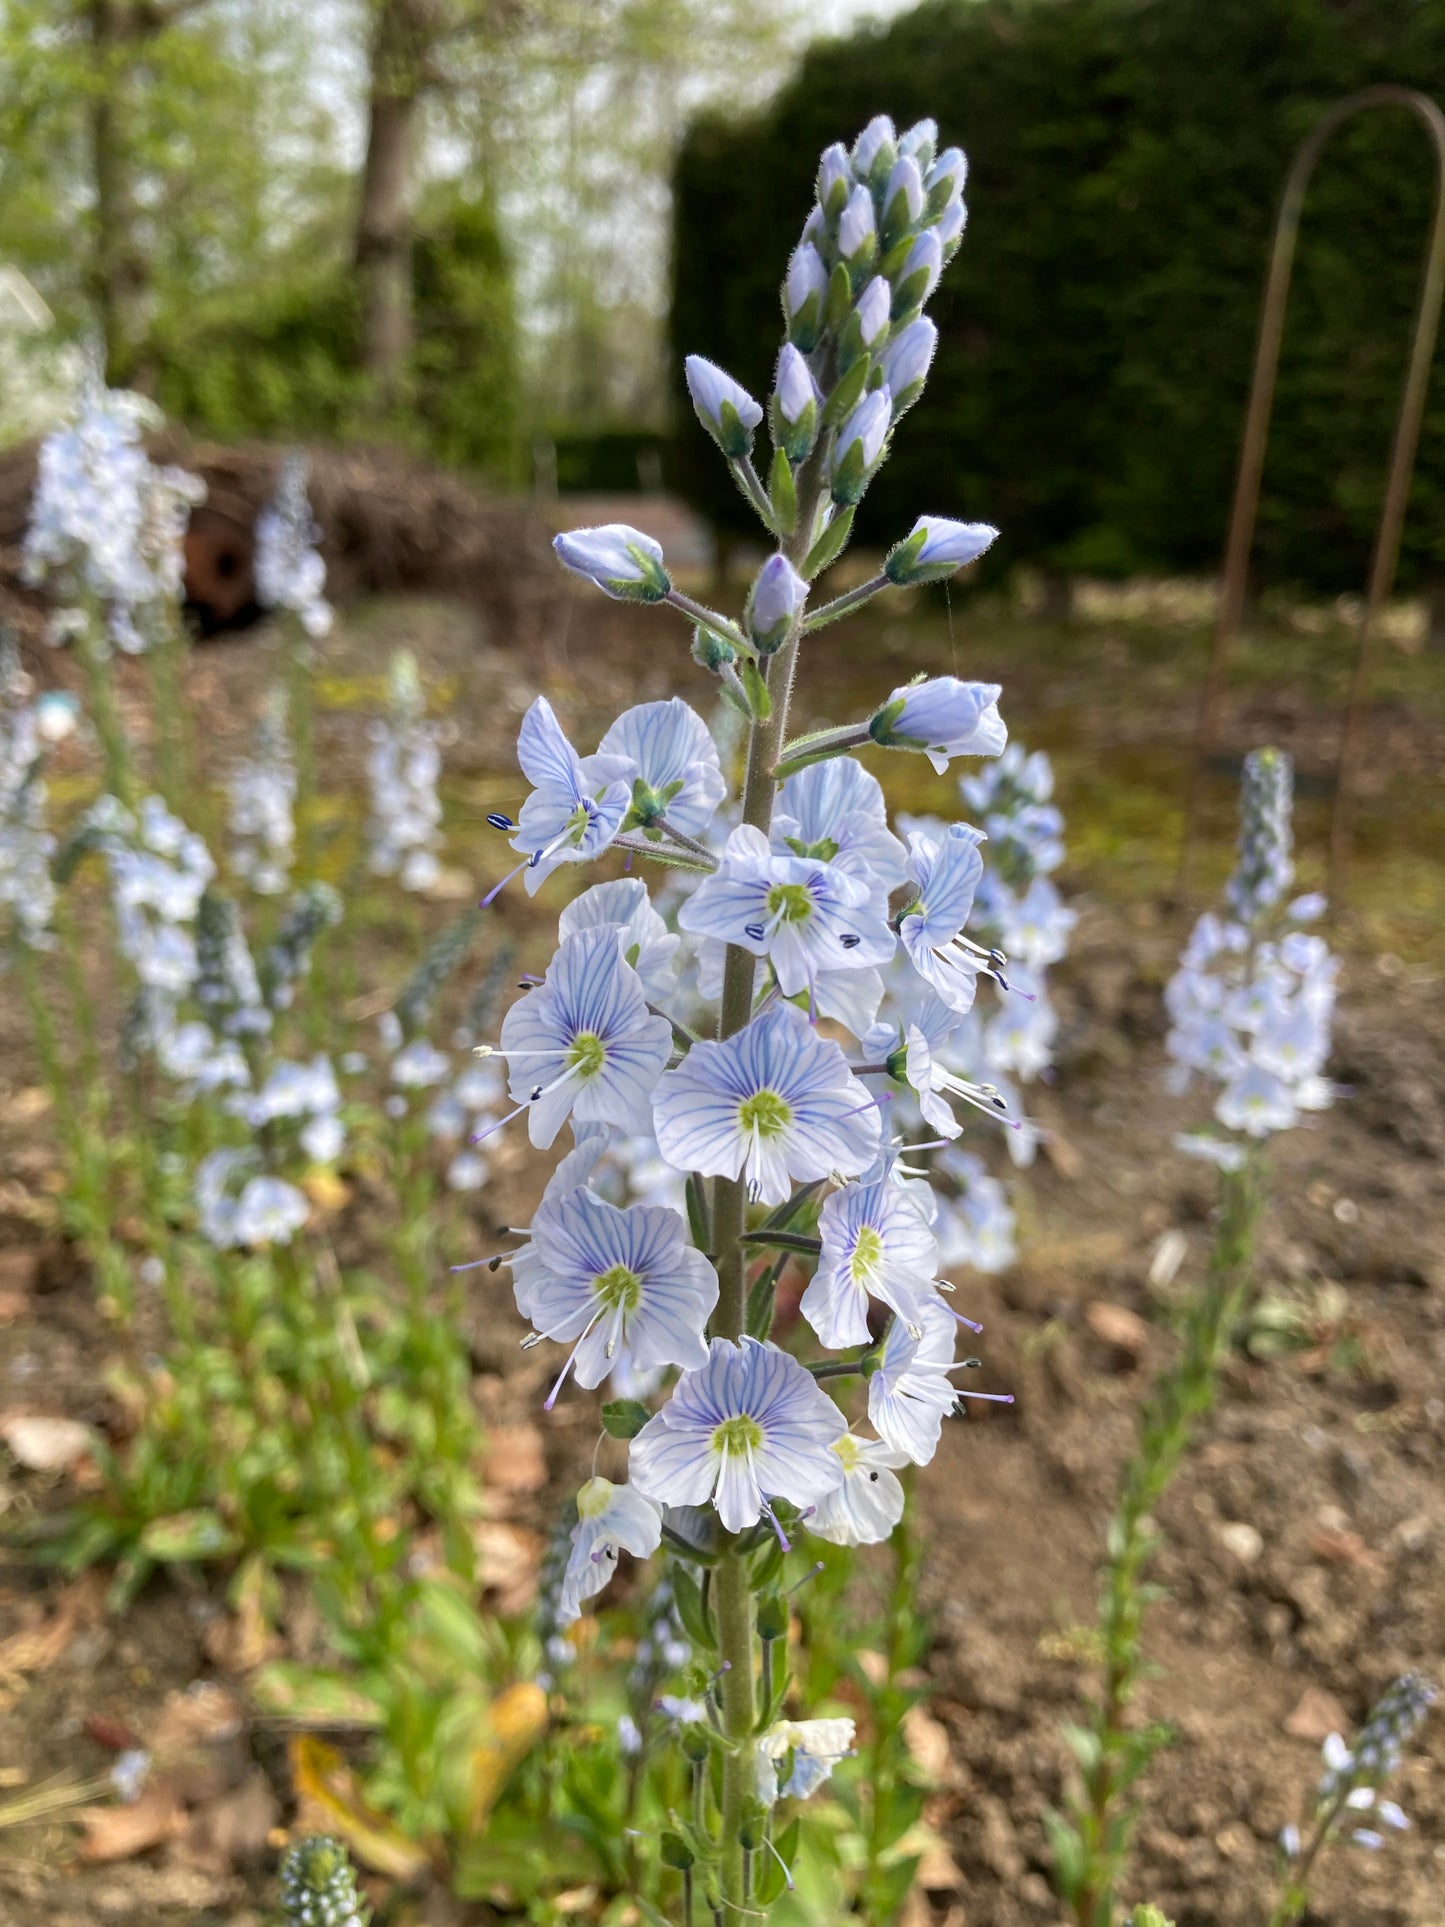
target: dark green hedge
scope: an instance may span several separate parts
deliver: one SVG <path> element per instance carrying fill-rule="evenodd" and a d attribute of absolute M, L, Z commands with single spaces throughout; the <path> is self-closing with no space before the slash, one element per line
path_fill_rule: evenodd
<path fill-rule="evenodd" d="M 1214 569 L 1222 546 L 1272 222 L 1288 159 L 1324 105 L 1361 85 L 1388 79 L 1445 94 L 1445 0 L 934 0 L 886 28 L 816 49 L 763 119 L 741 127 L 704 119 L 692 128 L 677 165 L 673 348 L 709 355 L 762 395 L 780 336 L 777 284 L 809 205 L 816 154 L 884 110 L 902 125 L 928 114 L 970 154 L 970 229 L 933 305 L 943 341 L 925 401 L 907 417 L 860 527 L 876 541 L 896 535 L 921 508 L 1000 524 L 999 559 L 1100 573 Z M 1419 125 L 1397 109 L 1365 116 L 1327 150 L 1305 215 L 1256 555 L 1263 580 L 1331 590 L 1361 585 L 1379 505 L 1434 187 L 1429 152 Z M 1445 368 L 1438 359 L 1407 533 L 1403 582 L 1445 568 Z M 741 527 L 746 514 L 678 391 L 682 430 L 670 473 L 718 519 Z"/>

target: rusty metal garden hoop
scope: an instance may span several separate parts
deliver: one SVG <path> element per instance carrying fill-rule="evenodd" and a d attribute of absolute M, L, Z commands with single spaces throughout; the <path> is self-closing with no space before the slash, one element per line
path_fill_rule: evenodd
<path fill-rule="evenodd" d="M 1398 85 L 1376 85 L 1342 99 L 1325 112 L 1297 152 L 1286 181 L 1275 229 L 1223 567 L 1219 606 L 1201 706 L 1187 807 L 1180 880 L 1182 888 L 1199 828 L 1205 767 L 1216 736 L 1228 657 L 1241 625 L 1287 302 L 1304 199 L 1322 149 L 1335 130 L 1352 116 L 1375 107 L 1404 106 L 1419 118 L 1431 140 L 1436 164 L 1435 206 L 1412 342 L 1373 553 L 1355 665 L 1340 742 L 1330 840 L 1331 893 L 1341 894 L 1349 846 L 1351 794 L 1360 731 L 1383 612 L 1393 587 L 1445 286 L 1445 116 L 1428 96 Z"/>

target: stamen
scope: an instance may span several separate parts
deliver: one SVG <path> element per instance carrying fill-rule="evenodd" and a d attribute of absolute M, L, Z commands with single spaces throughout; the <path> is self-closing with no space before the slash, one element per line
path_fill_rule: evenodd
<path fill-rule="evenodd" d="M 490 826 L 502 832 L 510 832 L 516 829 L 517 825 L 504 811 L 488 812 L 486 819 Z"/>
<path fill-rule="evenodd" d="M 530 866 L 534 859 L 528 859 L 507 873 L 484 897 L 478 905 L 478 909 L 485 909 L 489 907 L 507 884 Z"/>

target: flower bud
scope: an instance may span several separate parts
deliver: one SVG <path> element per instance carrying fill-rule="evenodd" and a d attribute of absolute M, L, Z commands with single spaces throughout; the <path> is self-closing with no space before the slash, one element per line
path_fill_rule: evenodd
<path fill-rule="evenodd" d="M 921 307 L 936 287 L 942 270 L 943 260 L 942 246 L 935 230 L 925 230 L 914 241 L 897 276 L 893 299 L 893 315 L 900 317 Z"/>
<path fill-rule="evenodd" d="M 842 506 L 852 506 L 860 500 L 872 471 L 881 459 L 891 419 L 891 396 L 885 386 L 868 392 L 852 412 L 839 434 L 832 452 L 831 492 L 835 502 Z"/>
<path fill-rule="evenodd" d="M 750 453 L 754 431 L 762 418 L 762 408 L 734 379 L 703 357 L 692 355 L 685 359 L 686 384 L 697 415 L 729 460 L 741 460 Z"/>
<path fill-rule="evenodd" d="M 806 600 L 809 587 L 782 553 L 774 553 L 764 564 L 750 590 L 745 612 L 746 629 L 762 654 L 769 654 L 784 642 L 794 619 Z"/>
<path fill-rule="evenodd" d="M 699 666 L 716 675 L 735 662 L 738 652 L 733 643 L 725 637 L 699 624 L 695 629 L 691 653 L 693 659 Z"/>
<path fill-rule="evenodd" d="M 815 439 L 821 396 L 804 355 L 789 342 L 779 356 L 772 406 L 772 426 L 774 442 L 795 465 L 806 457 Z"/>
<path fill-rule="evenodd" d="M 966 222 L 967 210 L 962 200 L 956 200 L 949 203 L 934 225 L 933 232 L 940 242 L 944 264 L 951 260 L 960 243 Z"/>
<path fill-rule="evenodd" d="M 897 154 L 897 139 L 894 124 L 889 116 L 879 115 L 869 122 L 855 143 L 851 159 L 853 174 L 859 182 L 869 182 L 876 173 L 890 171 Z"/>
<path fill-rule="evenodd" d="M 938 517 L 921 517 L 915 524 L 909 536 L 891 550 L 885 562 L 884 571 L 890 581 L 899 586 L 942 580 L 974 561 L 990 547 L 999 532 L 990 525 L 961 523 Z"/>
<path fill-rule="evenodd" d="M 784 289 L 784 305 L 790 341 L 804 353 L 811 352 L 822 332 L 824 306 L 828 290 L 828 274 L 817 248 L 810 242 L 804 240 L 791 257 Z"/>
<path fill-rule="evenodd" d="M 662 547 L 652 538 L 626 524 L 614 524 L 560 534 L 554 538 L 554 549 L 564 566 L 587 579 L 615 599 L 643 602 L 661 601 L 670 591 L 671 582 L 664 565 Z"/>
<path fill-rule="evenodd" d="M 913 159 L 925 176 L 931 166 L 936 150 L 938 131 L 937 123 L 930 117 L 913 124 L 899 139 L 898 148 L 900 156 Z"/>
<path fill-rule="evenodd" d="M 893 410 L 895 420 L 913 404 L 921 392 L 937 344 L 938 332 L 933 322 L 924 316 L 918 316 L 890 341 L 882 357 L 883 380 L 893 397 Z"/>
<path fill-rule="evenodd" d="M 831 220 L 838 218 L 846 204 L 852 183 L 852 178 L 848 153 L 841 143 L 833 143 L 823 153 L 820 159 L 816 190 L 818 205 L 826 219 Z"/>
<path fill-rule="evenodd" d="M 853 190 L 840 218 L 837 239 L 839 252 L 843 260 L 857 272 L 873 258 L 877 243 L 875 218 L 872 194 L 866 186 L 858 185 Z"/>
<path fill-rule="evenodd" d="M 883 201 L 882 242 L 886 249 L 918 222 L 924 210 L 925 194 L 922 178 L 915 162 L 910 158 L 903 157 L 896 162 L 890 174 Z"/>
<path fill-rule="evenodd" d="M 886 279 L 876 275 L 867 285 L 847 319 L 840 334 L 839 349 L 839 367 L 845 371 L 883 339 L 889 323 L 892 291 Z"/>
<path fill-rule="evenodd" d="M 997 711 L 998 685 L 966 682 L 951 676 L 921 680 L 895 691 L 869 722 L 872 739 L 885 747 L 923 750 L 938 773 L 943 773 L 951 756 L 998 756 L 1007 744 L 1007 731 Z"/>
<path fill-rule="evenodd" d="M 930 212 L 935 216 L 951 203 L 961 200 L 967 179 L 968 165 L 966 157 L 960 149 L 955 147 L 944 151 L 927 172 L 925 183 Z"/>

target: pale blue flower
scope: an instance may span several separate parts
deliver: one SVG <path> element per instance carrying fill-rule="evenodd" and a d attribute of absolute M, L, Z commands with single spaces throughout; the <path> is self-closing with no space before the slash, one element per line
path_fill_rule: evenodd
<path fill-rule="evenodd" d="M 662 1521 L 657 1508 L 630 1485 L 618 1485 L 595 1475 L 577 1492 L 578 1523 L 571 1532 L 572 1549 L 564 1572 L 557 1612 L 558 1626 L 570 1625 L 580 1618 L 583 1600 L 603 1590 L 615 1572 L 620 1548 L 639 1558 L 649 1558 L 660 1546 Z"/>
<path fill-rule="evenodd" d="M 620 1363 L 638 1371 L 671 1364 L 695 1368 L 706 1362 L 705 1326 L 718 1297 L 718 1279 L 709 1261 L 688 1243 L 686 1222 L 674 1211 L 640 1204 L 620 1209 L 580 1186 L 546 1203 L 532 1218 L 530 1243 L 535 1256 L 516 1286 L 516 1305 L 540 1335 L 575 1347 L 548 1401 L 549 1408 L 570 1367 L 583 1387 L 594 1388 Z"/>
<path fill-rule="evenodd" d="M 785 285 L 785 302 L 792 332 L 799 348 L 806 352 L 813 344 L 820 326 L 821 310 L 827 294 L 828 276 L 821 257 L 810 241 L 804 241 L 794 252 L 790 260 Z"/>
<path fill-rule="evenodd" d="M 1211 1163 L 1224 1172 L 1233 1173 L 1243 1169 L 1247 1155 L 1243 1147 L 1232 1141 L 1203 1133 L 1181 1133 L 1175 1135 L 1173 1142 L 1175 1149 L 1186 1155 Z"/>
<path fill-rule="evenodd" d="M 938 1193 L 938 1212 L 933 1228 L 939 1240 L 941 1265 L 949 1268 L 962 1263 L 979 1272 L 996 1273 L 1007 1269 L 1017 1260 L 1016 1221 L 1003 1185 L 990 1174 L 979 1157 L 952 1144 L 942 1152 L 935 1167 L 958 1187 L 956 1193 Z"/>
<path fill-rule="evenodd" d="M 771 1008 L 730 1039 L 695 1043 L 681 1064 L 659 1080 L 654 1105 L 657 1141 L 665 1157 L 680 1169 L 735 1179 L 744 1174 L 751 1194 L 766 1204 L 784 1203 L 794 1181 L 809 1182 L 834 1173 L 856 1176 L 872 1163 L 882 1134 L 878 1108 L 849 1069 L 839 1044 L 816 1035 L 799 1009 L 787 1004 Z"/>
<path fill-rule="evenodd" d="M 972 1008 L 979 972 L 989 970 L 989 956 L 960 934 L 971 910 L 983 869 L 978 833 L 966 824 L 956 823 L 937 842 L 917 831 L 909 835 L 909 872 L 920 893 L 899 918 L 899 938 L 915 970 L 950 1008 L 962 1014 Z"/>
<path fill-rule="evenodd" d="M 826 1348 L 839 1349 L 870 1342 L 868 1311 L 871 1297 L 885 1303 L 909 1326 L 919 1329 L 919 1307 L 934 1296 L 938 1256 L 937 1242 L 910 1199 L 898 1186 L 884 1178 L 835 1190 L 823 1204 L 819 1224 L 821 1251 L 815 1273 L 802 1295 L 801 1311 Z"/>
<path fill-rule="evenodd" d="M 890 552 L 885 562 L 885 572 L 890 580 L 900 585 L 942 580 L 978 559 L 996 539 L 998 531 L 989 524 L 953 522 L 940 517 L 923 517 L 918 519 L 909 535 Z"/>
<path fill-rule="evenodd" d="M 769 1808 L 781 1797 L 807 1798 L 829 1779 L 837 1763 L 855 1750 L 855 1724 L 851 1718 L 839 1717 L 801 1721 L 783 1720 L 768 1728 L 756 1741 L 756 1797 Z M 792 1765 L 787 1779 L 779 1789 L 778 1765 L 791 1755 Z"/>
<path fill-rule="evenodd" d="M 1010 966 L 1009 993 L 991 1014 L 984 1035 L 984 1060 L 989 1069 L 997 1073 L 1014 1073 L 1026 1082 L 1040 1075 L 1052 1062 L 1052 1046 L 1059 1019 L 1045 993 L 1042 980 L 1030 972 Z"/>
<path fill-rule="evenodd" d="M 593 583 L 614 599 L 647 602 L 661 601 L 672 588 L 664 563 L 663 550 L 654 538 L 626 524 L 610 524 L 560 534 L 554 538 L 553 548 L 565 567 Z"/>
<path fill-rule="evenodd" d="M 1250 1065 L 1225 1087 L 1215 1104 L 1215 1117 L 1228 1128 L 1242 1131 L 1251 1137 L 1260 1138 L 1291 1127 L 1297 1121 L 1298 1107 L 1288 1085 L 1279 1077 L 1257 1065 Z"/>
<path fill-rule="evenodd" d="M 682 1375 L 669 1401 L 639 1432 L 630 1445 L 631 1481 L 638 1491 L 660 1505 L 715 1505 L 724 1529 L 737 1533 L 757 1524 L 778 1498 L 804 1510 L 842 1482 L 843 1468 L 831 1445 L 847 1428 L 838 1408 L 804 1367 L 774 1346 L 745 1337 L 738 1341 L 712 1339 L 707 1365 Z"/>
<path fill-rule="evenodd" d="M 538 695 L 525 714 L 518 737 L 518 761 L 533 788 L 521 810 L 511 845 L 529 859 L 523 866 L 528 893 L 532 895 L 551 871 L 564 862 L 590 861 L 607 848 L 619 832 L 632 802 L 632 762 L 619 756 L 594 755 L 583 762 L 566 737 L 547 698 Z"/>
<path fill-rule="evenodd" d="M 961 198 L 966 185 L 968 166 L 966 156 L 959 148 L 951 147 L 940 154 L 926 176 L 925 184 L 930 196 L 941 191 L 946 192 L 948 202 L 955 202 Z"/>
<path fill-rule="evenodd" d="M 840 210 L 852 190 L 853 182 L 850 158 L 847 150 L 842 143 L 836 142 L 829 145 L 821 154 L 816 183 L 816 195 L 820 210 L 830 218 Z"/>
<path fill-rule="evenodd" d="M 1011 958 L 1031 969 L 1042 970 L 1063 958 L 1067 952 L 1070 934 L 1077 921 L 1077 913 L 1064 905 L 1057 889 L 1045 876 L 1035 876 L 1021 896 L 1000 897 L 1002 943 Z"/>
<path fill-rule="evenodd" d="M 303 1192 L 279 1177 L 262 1175 L 251 1178 L 242 1189 L 235 1206 L 229 1242 L 242 1245 L 270 1243 L 288 1244 L 295 1233 L 305 1225 L 310 1215 L 310 1204 Z"/>
<path fill-rule="evenodd" d="M 541 1149 L 550 1145 L 569 1114 L 580 1124 L 614 1124 L 627 1131 L 649 1130 L 651 1093 L 671 1052 L 672 1034 L 667 1019 L 649 1014 L 640 979 L 621 957 L 614 928 L 605 925 L 573 935 L 561 944 L 542 983 L 510 1007 L 502 1024 L 500 1050 L 508 1059 L 510 1095 L 528 1110 L 530 1141 Z"/>
<path fill-rule="evenodd" d="M 755 429 L 762 420 L 763 409 L 750 394 L 728 374 L 700 355 L 685 357 L 684 369 L 687 388 L 699 419 L 730 460 L 741 460 L 749 454 Z"/>
<path fill-rule="evenodd" d="M 879 1440 L 864 1439 L 849 1431 L 832 1445 L 844 1469 L 844 1482 L 820 1500 L 806 1522 L 809 1532 L 832 1543 L 851 1546 L 886 1542 L 903 1515 L 906 1494 L 895 1472 L 909 1462 L 907 1455 Z"/>
<path fill-rule="evenodd" d="M 621 956 L 636 970 L 649 1000 L 661 1003 L 676 987 L 675 955 L 681 943 L 652 905 L 645 882 L 639 877 L 623 877 L 590 887 L 564 907 L 559 920 L 559 942 L 587 929 L 605 925 L 616 929 Z"/>
<path fill-rule="evenodd" d="M 1007 744 L 1007 730 L 997 711 L 999 685 L 965 682 L 951 676 L 927 679 L 895 690 L 870 721 L 870 735 L 884 747 L 919 749 L 927 754 L 936 771 L 942 774 L 952 756 L 997 756 Z"/>
<path fill-rule="evenodd" d="M 785 344 L 780 354 L 775 377 L 774 396 L 781 419 L 790 427 L 800 422 L 810 407 L 816 410 L 820 400 L 818 387 L 803 354 L 791 342 Z"/>
<path fill-rule="evenodd" d="M 896 944 L 886 922 L 887 894 L 873 879 L 815 859 L 776 854 L 761 831 L 744 824 L 730 834 L 717 871 L 704 879 L 678 914 L 681 929 L 738 946 L 770 959 L 785 997 L 807 991 L 821 972 L 873 967 L 890 959 Z"/>
<path fill-rule="evenodd" d="M 904 847 L 889 828 L 885 801 L 879 780 L 851 757 L 835 757 L 808 766 L 787 779 L 779 795 L 771 829 L 774 848 L 836 864 L 840 868 L 868 873 L 888 890 L 897 887 L 906 857 Z"/>
<path fill-rule="evenodd" d="M 922 305 L 936 288 L 943 266 L 943 246 L 937 229 L 928 229 L 916 237 L 902 266 L 896 275 L 893 302 L 893 314 L 899 318 Z"/>
<path fill-rule="evenodd" d="M 717 747 L 703 719 L 682 699 L 676 698 L 633 706 L 621 714 L 604 734 L 596 756 L 587 758 L 583 766 L 589 777 L 611 778 L 613 762 L 628 764 L 635 784 L 639 780 L 651 796 L 633 800 L 638 817 L 644 822 L 661 813 L 686 836 L 698 837 L 727 793 Z"/>

